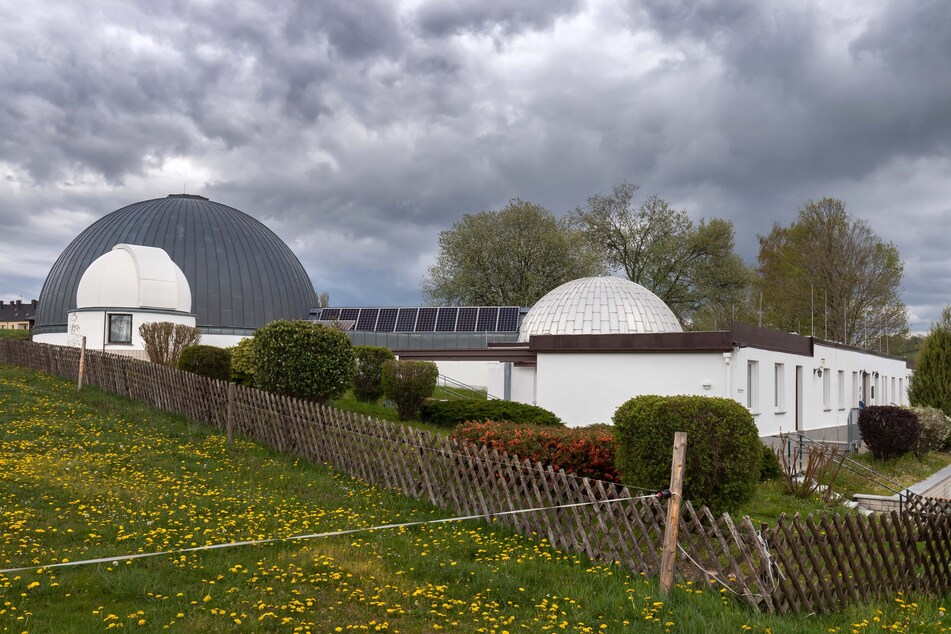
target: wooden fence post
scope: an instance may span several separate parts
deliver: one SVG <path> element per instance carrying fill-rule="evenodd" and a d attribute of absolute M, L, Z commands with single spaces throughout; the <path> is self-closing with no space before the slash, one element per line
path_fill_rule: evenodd
<path fill-rule="evenodd" d="M 84 381 L 85 363 L 86 341 L 86 336 L 82 336 L 79 362 L 78 369 L 77 388 L 77 392 L 81 391 Z"/>
<path fill-rule="evenodd" d="M 675 558 L 678 541 L 678 535 L 685 452 L 687 439 L 687 434 L 683 432 L 676 432 L 674 440 L 670 488 L 671 496 L 668 503 L 661 567 L 660 593 L 662 597 L 667 597 L 673 584 Z"/>
<path fill-rule="evenodd" d="M 234 398 L 235 384 L 229 381 L 227 391 L 226 423 L 226 429 L 227 439 L 226 443 L 229 448 L 232 446 L 233 440 L 233 402 Z"/>

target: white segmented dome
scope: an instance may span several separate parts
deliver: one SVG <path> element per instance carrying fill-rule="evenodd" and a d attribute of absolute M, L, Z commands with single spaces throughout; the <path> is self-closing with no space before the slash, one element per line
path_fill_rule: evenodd
<path fill-rule="evenodd" d="M 624 278 L 606 276 L 577 279 L 559 286 L 542 297 L 525 316 L 519 332 L 519 341 L 528 342 L 531 335 L 558 334 L 613 334 L 682 332 L 682 328 L 677 318 L 665 303 L 653 293 L 642 286 Z"/>
<path fill-rule="evenodd" d="M 188 313 L 191 309 L 191 291 L 183 272 L 162 249 L 138 245 L 120 244 L 92 262 L 83 274 L 78 286 L 76 303 L 78 308 L 99 307 L 156 308 Z"/>

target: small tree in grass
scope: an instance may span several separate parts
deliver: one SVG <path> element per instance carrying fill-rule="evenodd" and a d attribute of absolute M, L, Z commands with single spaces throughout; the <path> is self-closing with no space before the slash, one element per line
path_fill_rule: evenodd
<path fill-rule="evenodd" d="M 410 361 L 390 360 L 383 363 L 382 380 L 384 396 L 395 404 L 400 419 L 416 419 L 422 404 L 434 391 L 438 377 L 438 369 L 435 363 L 424 361 Z"/>
<path fill-rule="evenodd" d="M 183 350 L 187 347 L 199 344 L 201 339 L 201 334 L 197 328 L 181 324 L 176 324 L 169 322 L 150 322 L 140 325 L 139 334 L 143 339 L 146 353 L 152 363 L 157 363 L 171 367 L 175 367 Z"/>
<path fill-rule="evenodd" d="M 942 410 L 946 415 L 951 416 L 951 306 L 946 306 L 942 312 L 941 319 L 932 325 L 930 332 L 923 341 L 917 359 L 917 366 L 910 380 L 908 396 L 912 406 L 931 406 Z"/>
<path fill-rule="evenodd" d="M 375 402 L 383 395 L 382 374 L 382 369 L 385 362 L 396 358 L 393 352 L 386 347 L 370 346 L 355 346 L 354 350 L 357 367 L 354 378 L 353 389 L 354 396 L 359 400 L 367 402 Z"/>
<path fill-rule="evenodd" d="M 337 329 L 302 320 L 298 321 L 277 320 L 256 331 L 253 347 L 255 386 L 265 390 L 290 396 L 309 399 L 322 403 L 340 396 L 350 388 L 355 370 L 355 362 L 351 341 L 345 333 Z"/>
<path fill-rule="evenodd" d="M 620 406 L 613 417 L 616 439 L 616 466 L 624 483 L 646 488 L 663 487 L 670 481 L 673 442 L 675 431 L 687 432 L 687 445 L 683 486 L 683 496 L 695 503 L 706 505 L 716 513 L 735 510 L 753 498 L 760 475 L 760 468 L 763 450 L 753 418 L 747 409 L 732 399 L 691 396 L 648 396 L 635 397 Z"/>

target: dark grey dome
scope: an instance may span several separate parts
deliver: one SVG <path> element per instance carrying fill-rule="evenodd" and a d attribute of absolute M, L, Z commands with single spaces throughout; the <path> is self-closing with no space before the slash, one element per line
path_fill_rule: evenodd
<path fill-rule="evenodd" d="M 35 334 L 67 332 L 67 311 L 76 308 L 76 292 L 81 276 L 94 260 L 121 243 L 162 248 L 182 270 L 191 288 L 192 310 L 196 315 L 198 327 L 206 334 L 247 334 L 273 320 L 307 318 L 310 309 L 318 303 L 312 283 L 300 262 L 287 245 L 262 223 L 237 209 L 211 201 L 201 196 L 172 194 L 166 198 L 143 201 L 121 208 L 96 221 L 71 242 L 54 264 L 41 291 L 34 330 Z"/>

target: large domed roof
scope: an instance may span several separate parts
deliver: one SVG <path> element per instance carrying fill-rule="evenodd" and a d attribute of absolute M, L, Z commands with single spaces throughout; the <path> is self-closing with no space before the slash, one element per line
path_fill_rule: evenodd
<path fill-rule="evenodd" d="M 41 291 L 34 330 L 36 334 L 66 332 L 68 311 L 75 308 L 80 278 L 92 262 L 121 243 L 162 248 L 184 274 L 191 291 L 191 311 L 195 313 L 198 327 L 206 334 L 247 334 L 273 320 L 306 318 L 317 300 L 311 281 L 297 258 L 285 243 L 261 222 L 234 208 L 195 195 L 171 195 L 166 198 L 138 202 L 108 214 L 91 225 L 69 244 L 54 264 Z"/>
<path fill-rule="evenodd" d="M 559 334 L 603 334 L 681 332 L 682 328 L 676 316 L 660 298 L 646 288 L 629 280 L 618 277 L 607 276 L 582 278 L 561 285 L 543 296 L 531 309 L 523 320 L 519 333 L 519 341 L 528 342 L 531 335 Z"/>

